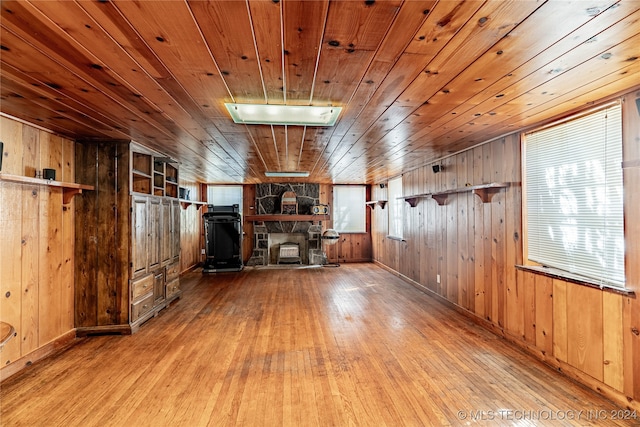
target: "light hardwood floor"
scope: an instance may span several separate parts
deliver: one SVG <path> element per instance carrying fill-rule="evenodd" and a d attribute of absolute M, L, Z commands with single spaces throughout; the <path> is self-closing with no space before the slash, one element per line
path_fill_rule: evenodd
<path fill-rule="evenodd" d="M 638 420 L 612 421 L 613 415 L 624 415 L 621 408 L 563 377 L 439 302 L 374 264 L 346 264 L 338 268 L 278 269 L 246 269 L 242 272 L 205 275 L 193 271 L 182 278 L 183 298 L 144 325 L 137 334 L 130 336 L 99 336 L 86 338 L 58 355 L 37 364 L 0 384 L 1 426 L 317 426 L 540 425 L 639 425 Z"/>

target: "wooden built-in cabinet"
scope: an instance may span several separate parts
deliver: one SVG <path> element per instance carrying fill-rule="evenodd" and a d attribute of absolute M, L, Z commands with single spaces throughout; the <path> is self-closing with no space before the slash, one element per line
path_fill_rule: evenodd
<path fill-rule="evenodd" d="M 83 198 L 76 205 L 76 231 L 81 237 L 76 245 L 76 291 L 75 318 L 78 335 L 110 332 L 131 333 L 181 295 L 179 283 L 180 248 L 180 204 L 178 198 L 178 169 L 166 162 L 166 157 L 158 157 L 145 149 L 129 142 L 85 142 L 78 143 L 76 151 L 76 169 L 79 182 L 94 183 L 96 187 L 95 195 Z"/>

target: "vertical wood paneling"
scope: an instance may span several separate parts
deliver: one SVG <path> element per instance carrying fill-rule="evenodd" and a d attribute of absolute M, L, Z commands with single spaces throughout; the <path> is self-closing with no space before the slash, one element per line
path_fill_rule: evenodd
<path fill-rule="evenodd" d="M 75 263 L 74 257 L 75 251 L 75 196 L 70 203 L 62 207 L 62 255 L 61 294 L 61 307 L 65 310 L 62 314 L 62 320 L 61 329 L 63 332 L 73 329 L 75 325 L 74 293 Z M 61 139 L 62 158 L 61 163 L 60 179 L 65 182 L 75 182 L 75 144 L 73 140 Z M 74 236 L 74 238 L 69 238 L 66 236 Z"/>
<path fill-rule="evenodd" d="M 4 144 L 3 162 L 2 167 L 2 172 L 9 174 L 29 176 L 26 172 L 23 163 L 23 130 L 26 126 L 14 120 L 1 116 L 0 119 L 0 137 Z M 29 163 L 27 167 L 34 167 L 33 163 Z M 34 132 L 33 128 L 26 132 Z M 31 138 L 27 137 L 28 141 Z"/>
<path fill-rule="evenodd" d="M 635 324 L 634 322 L 636 315 L 633 310 L 637 311 L 636 304 L 637 298 L 625 297 L 623 300 L 623 337 L 624 347 L 623 352 L 624 364 L 623 369 L 625 373 L 624 380 L 624 393 L 629 396 L 633 395 L 634 391 L 634 384 L 637 384 L 640 374 L 635 368 L 637 360 L 637 354 L 634 340 L 638 337 L 634 332 Z"/>
<path fill-rule="evenodd" d="M 2 349 L 0 366 L 5 367 L 10 363 L 35 351 L 72 330 L 74 326 L 73 317 L 73 249 L 75 234 L 73 228 L 74 212 L 70 205 L 62 205 L 62 189 L 37 185 L 15 184 L 0 181 L 0 290 L 0 311 L 2 320 L 10 323 L 16 328 L 17 336 Z M 75 165 L 72 141 L 5 117 L 0 117 L 0 138 L 5 143 L 2 173 L 33 177 L 44 168 L 55 168 L 57 180 L 73 182 Z"/>
<path fill-rule="evenodd" d="M 20 338 L 21 342 L 21 354 L 27 354 L 38 348 L 39 297 L 40 245 L 39 222 L 40 202 L 39 197 L 41 188 L 37 186 L 23 186 L 21 190 L 22 226 L 21 268 L 22 272 L 22 290 L 21 299 L 22 317 Z M 74 306 L 71 302 L 69 309 Z"/>
<path fill-rule="evenodd" d="M 505 226 L 505 235 L 504 239 L 505 249 L 504 300 L 505 322 L 505 329 L 520 338 L 523 334 L 523 327 L 520 303 L 521 289 L 519 289 L 516 277 L 516 265 L 522 265 L 522 253 L 521 236 L 522 232 L 521 221 L 521 210 L 519 206 L 521 200 L 520 185 L 515 185 L 504 192 Z M 513 182 L 517 183 L 521 182 L 520 161 L 520 141 L 516 134 L 507 137 L 504 149 L 504 174 L 501 178 L 503 182 Z"/>
<path fill-rule="evenodd" d="M 486 260 L 484 254 L 485 241 L 484 222 L 484 204 L 477 197 L 473 199 L 474 203 L 474 229 L 475 233 L 474 238 L 475 253 L 474 272 L 475 294 L 475 314 L 481 318 L 486 318 L 485 301 L 485 287 L 487 283 L 485 280 L 485 264 Z M 483 147 L 479 147 L 472 150 L 473 156 L 473 183 L 481 183 L 483 179 L 484 164 Z"/>
<path fill-rule="evenodd" d="M 120 273 L 117 269 L 117 263 L 116 259 L 122 257 L 120 252 L 112 253 L 113 248 L 117 248 L 118 230 L 116 224 L 117 214 L 128 210 L 119 210 L 115 196 L 115 186 L 119 184 L 115 178 L 118 170 L 116 156 L 117 152 L 114 147 L 101 146 L 97 151 L 97 162 L 98 166 L 94 172 L 96 174 L 97 186 L 90 198 L 96 197 L 95 211 L 83 218 L 95 218 L 98 225 L 96 239 L 98 243 L 95 270 L 90 273 L 97 285 L 95 306 L 89 307 L 95 311 L 95 318 L 91 320 L 90 325 L 118 324 L 118 310 L 114 302 L 113 295 L 117 295 L 119 287 L 118 280 L 120 274 L 127 279 L 126 270 Z"/>
<path fill-rule="evenodd" d="M 553 354 L 559 361 L 567 362 L 568 358 L 568 352 L 567 347 L 568 343 L 567 318 L 567 284 L 564 280 L 553 279 Z"/>
<path fill-rule="evenodd" d="M 453 197 L 448 199 L 445 205 L 445 214 L 447 217 L 446 221 L 447 227 L 445 260 L 447 268 L 446 275 L 446 294 L 448 299 L 452 301 L 458 301 L 459 287 L 459 283 L 458 258 L 459 254 L 458 247 L 458 205 L 464 197 Z M 445 162 L 445 176 L 447 179 L 447 188 L 458 188 L 458 157 L 452 157 Z"/>
<path fill-rule="evenodd" d="M 92 183 L 96 188 L 75 201 L 77 211 L 75 225 L 77 240 L 75 251 L 75 258 L 79 268 L 75 268 L 76 301 L 75 308 L 76 326 L 80 328 L 92 328 L 104 326 L 125 325 L 129 323 L 129 277 L 138 266 L 130 264 L 132 250 L 139 250 L 139 246 L 145 247 L 147 236 L 146 231 L 137 244 L 132 244 L 132 222 L 135 214 L 129 189 L 130 178 L 129 174 L 130 144 L 126 141 L 82 141 L 76 145 L 76 158 L 78 181 Z"/>
<path fill-rule="evenodd" d="M 61 296 L 60 305 L 65 311 L 61 313 L 61 331 L 67 331 L 73 329 L 75 324 L 74 292 L 75 262 L 74 258 L 75 248 L 75 239 L 67 239 L 63 237 L 62 242 L 62 267 L 60 287 Z M 72 207 L 73 201 L 69 205 L 64 207 L 62 213 L 62 236 L 74 235 L 75 227 L 75 213 Z"/>
<path fill-rule="evenodd" d="M 516 265 L 525 263 L 523 246 L 521 146 L 519 133 L 515 133 L 504 138 L 484 144 L 442 160 L 443 172 L 433 175 L 430 164 L 408 173 L 406 185 L 420 193 L 435 192 L 463 186 L 468 182 L 473 185 L 494 182 L 510 182 L 515 184 L 496 193 L 489 203 L 482 203 L 478 197 L 461 193 L 450 197 L 443 207 L 429 199 L 421 199 L 415 208 L 407 207 L 408 227 L 416 227 L 406 232 L 407 247 L 418 245 L 419 250 L 405 252 L 399 260 L 394 252 L 398 242 L 386 240 L 386 211 L 373 210 L 373 258 L 400 272 L 413 271 L 417 261 L 420 270 L 417 282 L 461 307 L 490 322 L 514 339 L 523 340 L 527 347 L 540 350 L 540 356 L 568 366 L 628 396 L 640 397 L 640 300 L 516 269 Z M 625 96 L 623 111 L 624 160 L 628 162 L 624 170 L 627 268 L 627 288 L 636 292 L 640 292 L 640 264 L 634 261 L 640 258 L 640 222 L 628 219 L 640 217 L 640 168 L 640 112 L 637 107 L 640 91 Z M 443 283 L 436 284 L 437 274 Z"/>
<path fill-rule="evenodd" d="M 40 132 L 40 169 L 48 168 L 56 170 L 56 180 L 62 180 L 63 150 L 63 138 L 42 130 Z"/>
<path fill-rule="evenodd" d="M 245 216 L 255 214 L 256 186 L 254 185 L 243 185 L 243 215 Z M 252 254 L 253 248 L 253 237 L 254 231 L 253 226 L 253 222 L 244 221 L 243 232 L 245 233 L 243 241 L 243 259 L 245 263 L 248 261 Z"/>
<path fill-rule="evenodd" d="M 468 300 L 468 295 L 469 291 L 468 287 L 469 283 L 467 273 L 467 265 L 469 256 L 468 252 L 469 246 L 467 241 L 468 235 L 468 224 L 469 220 L 468 209 L 468 205 L 469 201 L 473 195 L 469 194 L 464 194 L 456 198 L 458 202 L 456 215 L 457 219 L 457 234 L 456 241 L 458 242 L 456 259 L 458 264 L 457 269 L 458 287 L 458 293 L 457 304 L 468 310 L 470 307 Z M 469 182 L 467 174 L 468 172 L 467 164 L 469 160 L 470 152 L 465 152 L 457 156 L 457 186 L 464 186 Z"/>
<path fill-rule="evenodd" d="M 467 224 L 467 234 L 466 238 L 467 252 L 467 309 L 473 312 L 475 308 L 475 255 L 476 257 L 475 244 L 476 240 L 475 235 L 475 221 L 476 199 L 479 199 L 472 195 L 468 195 L 467 199 L 467 210 L 466 215 L 468 219 Z M 465 185 L 474 182 L 474 152 L 468 152 L 466 180 Z"/>
<path fill-rule="evenodd" d="M 39 271 L 39 320 L 38 325 L 40 345 L 48 343 L 63 333 L 61 324 L 64 317 L 62 307 L 61 287 L 64 286 L 62 282 L 62 266 L 63 262 L 62 239 L 62 193 L 58 191 L 48 191 L 44 189 L 40 192 L 39 223 L 39 257 L 41 264 Z"/>
<path fill-rule="evenodd" d="M 506 250 L 505 233 L 505 195 L 506 191 L 501 191 L 494 196 L 491 203 L 486 203 L 491 206 L 492 224 L 492 238 L 491 236 L 493 265 L 492 266 L 493 285 L 492 292 L 492 316 L 494 321 L 499 327 L 504 327 L 505 312 L 505 271 L 506 267 L 505 254 Z M 492 176 L 489 178 L 490 182 L 504 182 L 506 177 L 506 173 L 510 168 L 505 164 L 504 153 L 506 143 L 505 139 L 501 139 L 492 144 Z"/>
<path fill-rule="evenodd" d="M 600 381 L 603 381 L 603 315 L 602 292 L 597 289 L 573 284 L 567 284 L 567 299 L 569 303 L 567 309 L 568 355 L 568 363 Z"/>
<path fill-rule="evenodd" d="M 201 220 L 202 214 L 206 212 L 207 207 L 199 207 L 193 204 L 181 209 L 180 214 L 180 231 L 181 253 L 180 259 L 181 265 L 181 271 L 185 271 L 196 265 L 202 261 L 201 248 L 201 229 L 202 225 Z M 248 231 L 244 230 L 245 234 Z"/>
<path fill-rule="evenodd" d="M 549 277 L 539 275 L 535 277 L 535 313 L 536 337 L 535 344 L 544 354 L 553 355 L 553 279 Z"/>
<path fill-rule="evenodd" d="M 483 235 L 482 235 L 484 259 L 483 278 L 485 295 L 484 300 L 485 304 L 484 311 L 486 320 L 495 321 L 495 313 L 493 312 L 494 290 L 494 259 L 492 255 L 492 250 L 493 246 L 492 241 L 492 229 L 493 225 L 492 218 L 492 208 L 490 204 L 482 203 L 483 215 Z M 492 159 L 493 155 L 492 150 L 492 144 L 482 146 L 483 166 L 482 183 L 490 182 L 491 177 L 493 173 Z"/>
<path fill-rule="evenodd" d="M 199 264 L 204 259 L 200 252 L 204 247 L 201 240 L 202 230 L 202 215 L 207 211 L 207 207 L 192 204 L 187 206 L 183 205 L 180 209 L 180 271 L 183 272 Z M 201 186 L 196 182 L 190 182 L 180 181 L 180 186 L 189 191 L 189 200 L 196 201 L 204 201 L 202 197 L 203 191 Z"/>
<path fill-rule="evenodd" d="M 31 177 L 36 177 L 37 172 L 41 172 L 40 157 L 40 142 L 42 131 L 28 126 L 23 126 L 22 136 L 23 142 L 23 175 Z"/>
<path fill-rule="evenodd" d="M 75 182 L 75 144 L 73 140 L 61 139 L 62 151 L 62 157 L 61 174 L 59 179 L 65 182 Z"/>
<path fill-rule="evenodd" d="M 89 326 L 95 323 L 96 316 L 96 308 L 95 297 L 97 293 L 97 280 L 90 279 L 96 270 L 98 261 L 98 221 L 87 221 L 83 227 L 78 227 L 76 231 L 76 240 L 74 261 L 76 265 L 74 283 L 86 283 L 83 287 L 75 292 L 74 298 L 75 318 L 76 327 Z M 97 210 L 98 197 L 82 197 L 75 201 L 76 214 L 84 218 L 90 218 Z M 79 144 L 75 152 L 77 164 L 89 164 L 97 159 L 97 146 L 86 146 Z M 77 172 L 78 183 L 95 185 L 99 183 L 96 171 L 92 171 L 88 168 L 80 168 Z M 98 185 L 94 191 L 100 191 L 100 185 Z"/>
<path fill-rule="evenodd" d="M 603 310 L 603 356 L 604 360 L 603 371 L 603 375 L 604 383 L 612 387 L 617 390 L 623 390 L 624 386 L 624 349 L 623 326 L 623 299 L 621 295 L 606 292 L 602 294 Z"/>
<path fill-rule="evenodd" d="M 535 275 L 528 272 L 524 272 L 523 277 L 523 282 L 522 286 L 523 290 L 524 341 L 530 344 L 535 344 L 536 334 L 535 314 L 536 310 L 535 303 L 536 303 L 535 296 Z"/>
<path fill-rule="evenodd" d="M 20 342 L 22 334 L 21 292 L 22 272 L 20 260 L 21 236 L 21 209 L 13 209 L 14 204 L 21 204 L 22 190 L 19 184 L 3 183 L 0 186 L 0 237 L 0 309 L 2 320 L 13 325 L 17 332 L 17 337 L 12 339 L 5 345 L 0 353 L 0 360 L 3 366 L 20 357 Z M 7 142 L 5 139 L 5 148 Z"/>
<path fill-rule="evenodd" d="M 408 203 L 402 201 L 404 209 L 409 213 L 404 217 L 410 219 L 404 229 L 408 236 L 406 242 L 403 246 L 404 250 L 403 256 L 410 260 L 407 276 L 414 280 L 419 280 L 419 274 L 420 253 L 419 242 L 419 229 L 418 224 L 420 220 L 419 209 L 410 209 Z M 418 170 L 414 170 L 409 174 L 410 184 L 410 188 L 404 190 L 404 194 L 419 194 L 419 174 Z"/>

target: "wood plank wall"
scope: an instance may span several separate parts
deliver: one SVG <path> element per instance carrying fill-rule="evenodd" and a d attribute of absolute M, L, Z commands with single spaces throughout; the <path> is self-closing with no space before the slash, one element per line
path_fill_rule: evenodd
<path fill-rule="evenodd" d="M 243 221 L 243 233 L 242 250 L 243 262 L 246 264 L 251 257 L 253 252 L 254 242 L 253 243 L 254 237 L 253 221 Z M 256 186 L 252 184 L 243 186 L 243 217 L 250 215 L 254 215 L 256 212 L 255 208 L 256 200 Z"/>
<path fill-rule="evenodd" d="M 372 260 L 371 218 L 370 208 L 365 208 L 366 218 L 366 233 L 342 233 L 337 244 L 325 247 L 325 251 L 329 262 L 337 262 L 341 263 L 350 262 L 368 262 Z M 320 185 L 320 203 L 333 205 L 333 185 Z M 333 219 L 327 222 L 322 229 L 333 228 Z M 368 201 L 371 191 L 368 186 L 366 196 Z"/>
<path fill-rule="evenodd" d="M 180 242 L 181 246 L 180 260 L 181 266 L 181 272 L 184 272 L 199 264 L 204 259 L 201 250 L 204 246 L 202 244 L 202 215 L 206 210 L 206 206 L 193 204 L 186 206 L 181 206 Z M 180 186 L 189 190 L 190 200 L 197 201 L 203 201 L 201 189 L 201 185 L 195 182 L 180 181 Z"/>
<path fill-rule="evenodd" d="M 6 344 L 0 353 L 0 366 L 5 367 L 16 360 L 45 348 L 74 330 L 74 201 L 67 205 L 62 205 L 62 188 L 54 188 L 44 185 L 19 184 L 0 181 L 0 319 L 13 325 L 18 334 Z M 47 168 L 56 169 L 56 181 L 75 182 L 74 142 L 37 128 L 3 116 L 0 120 L 0 137 L 4 144 L 2 173 L 33 177 L 35 172 Z"/>
<path fill-rule="evenodd" d="M 415 208 L 405 204 L 404 242 L 386 238 L 388 208 L 375 207 L 372 220 L 373 258 L 378 262 L 474 316 L 489 328 L 520 344 L 541 359 L 625 405 L 637 407 L 640 396 L 640 299 L 518 270 L 514 266 L 523 263 L 522 191 L 519 185 L 497 192 L 490 203 L 483 203 L 472 193 L 463 193 L 450 197 L 446 205 L 440 206 L 432 199 L 421 199 Z M 430 165 L 403 175 L 404 196 L 492 182 L 521 182 L 521 161 L 520 136 L 516 133 L 447 158 L 442 163 L 444 171 L 434 174 Z M 636 103 L 640 96 L 640 92 L 626 95 L 624 104 L 625 214 L 626 219 L 640 217 L 640 109 Z M 640 294 L 640 226 L 638 221 L 626 220 L 627 287 Z M 386 200 L 386 190 L 373 186 L 372 200 Z"/>

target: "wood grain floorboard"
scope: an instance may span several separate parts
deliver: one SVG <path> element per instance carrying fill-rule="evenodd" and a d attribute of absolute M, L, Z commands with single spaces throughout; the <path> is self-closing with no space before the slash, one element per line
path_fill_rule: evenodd
<path fill-rule="evenodd" d="M 568 426 L 640 425 L 636 419 L 612 420 L 621 408 L 561 375 L 422 292 L 374 264 L 346 264 L 338 268 L 278 269 L 247 268 L 243 272 L 202 275 L 197 270 L 182 277 L 183 297 L 147 323 L 133 336 L 96 336 L 79 339 L 76 345 L 4 381 L 0 386 L 0 426 L 351 426 L 564 425 Z"/>

